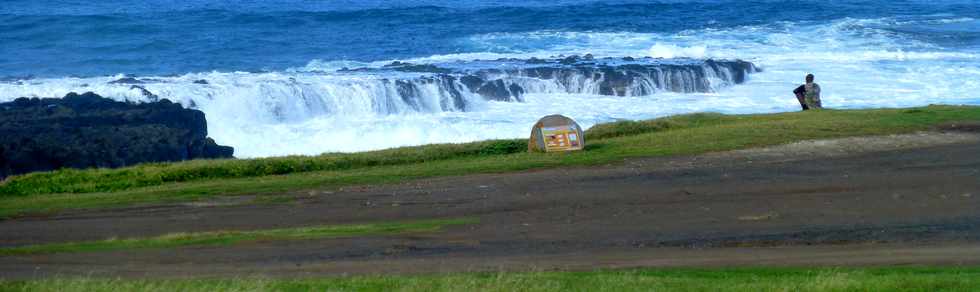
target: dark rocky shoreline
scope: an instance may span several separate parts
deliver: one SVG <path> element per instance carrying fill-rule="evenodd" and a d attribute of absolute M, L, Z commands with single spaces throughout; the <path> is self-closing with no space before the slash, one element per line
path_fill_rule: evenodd
<path fill-rule="evenodd" d="M 658 92 L 699 93 L 713 92 L 715 87 L 745 83 L 748 75 L 762 70 L 750 62 L 741 60 L 631 58 L 595 58 L 590 55 L 536 59 L 506 59 L 428 64 L 417 64 L 396 61 L 380 68 L 344 68 L 338 72 L 358 72 L 381 73 L 389 71 L 422 74 L 418 77 L 386 80 L 397 85 L 399 96 L 414 107 L 421 107 L 417 103 L 425 86 L 435 84 L 449 97 L 442 101 L 443 110 L 466 110 L 468 105 L 462 95 L 473 92 L 487 100 L 522 102 L 524 93 L 533 93 L 535 86 L 527 87 L 529 83 L 553 83 L 564 93 L 581 93 L 614 96 L 643 96 Z"/>
<path fill-rule="evenodd" d="M 485 101 L 508 102 L 524 102 L 527 94 L 582 94 L 612 96 L 646 96 L 662 92 L 685 93 L 708 93 L 747 82 L 749 75 L 763 70 L 751 62 L 742 60 L 673 58 L 669 59 L 643 57 L 599 58 L 589 55 L 542 58 L 457 61 L 431 63 L 413 63 L 397 61 L 381 66 L 328 69 L 306 72 L 331 76 L 355 77 L 348 81 L 327 81 L 333 86 L 344 86 L 339 83 L 347 83 L 364 88 L 373 88 L 369 97 L 372 111 L 383 115 L 410 112 L 424 113 L 453 111 L 458 112 L 472 111 Z M 297 91 L 296 97 L 316 111 L 333 111 L 320 98 L 334 94 L 329 92 L 318 92 L 317 85 L 290 77 L 286 80 L 270 81 L 273 87 L 284 86 Z M 110 85 L 129 88 L 143 96 L 140 100 L 157 101 L 160 97 L 151 91 L 157 84 L 175 82 L 146 77 L 142 78 L 129 76 L 106 82 Z M 289 120 L 280 109 L 283 105 L 276 104 L 268 109 L 279 122 Z M 187 86 L 209 86 L 212 82 L 205 79 L 175 81 L 188 82 Z M 195 108 L 197 104 L 194 99 L 181 100 L 186 107 Z"/>
<path fill-rule="evenodd" d="M 0 179 L 13 175 L 39 171 L 48 171 L 63 168 L 78 168 L 119 167 L 148 162 L 161 162 L 208 158 L 233 158 L 233 147 L 217 145 L 213 139 L 207 137 L 207 126 L 204 112 L 186 108 L 165 99 L 150 103 L 134 103 L 118 102 L 90 92 L 82 94 L 70 93 L 63 98 L 19 98 L 11 102 L 0 103 L 0 148 Z"/>

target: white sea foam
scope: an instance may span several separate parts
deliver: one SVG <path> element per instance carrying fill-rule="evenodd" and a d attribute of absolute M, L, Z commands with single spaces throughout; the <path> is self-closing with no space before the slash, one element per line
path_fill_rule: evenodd
<path fill-rule="evenodd" d="M 705 58 L 706 56 L 707 47 L 702 45 L 701 46 L 683 47 L 671 44 L 663 44 L 658 42 L 649 48 L 649 57 L 660 58 Z"/>
<path fill-rule="evenodd" d="M 759 113 L 798 110 L 798 105 L 790 93 L 806 73 L 815 74 L 824 91 L 824 105 L 836 108 L 901 107 L 934 104 L 980 104 L 980 53 L 974 49 L 946 48 L 888 29 L 897 25 L 932 25 L 928 22 L 911 24 L 887 19 L 844 19 L 827 23 L 783 23 L 722 29 L 701 29 L 666 34 L 614 32 L 554 32 L 500 33 L 472 36 L 460 41 L 487 52 L 439 55 L 402 61 L 429 63 L 482 59 L 544 57 L 591 53 L 597 57 L 648 56 L 654 57 L 739 58 L 751 61 L 765 70 L 751 76 L 747 83 L 732 87 L 718 88 L 716 92 L 687 94 L 660 93 L 649 96 L 617 97 L 565 93 L 544 83 L 525 84 L 528 88 L 543 86 L 527 96 L 524 103 L 484 101 L 480 97 L 466 96 L 471 105 L 465 110 L 444 106 L 438 91 L 426 94 L 430 97 L 414 107 L 392 94 L 390 84 L 378 81 L 386 76 L 328 73 L 344 67 L 379 67 L 390 62 L 311 61 L 307 66 L 282 72 L 262 73 L 224 72 L 195 73 L 174 77 L 146 77 L 155 81 L 140 85 L 157 95 L 205 111 L 210 135 L 222 144 L 234 146 L 238 157 L 252 157 L 358 151 L 421 144 L 525 137 L 535 118 L 557 112 L 573 117 L 587 127 L 600 122 L 622 119 L 643 119 L 688 112 Z M 124 76 L 36 79 L 0 83 L 0 102 L 23 96 L 56 97 L 71 92 L 92 91 L 118 100 L 149 101 L 140 90 L 124 84 L 107 84 Z M 969 22 L 974 19 L 929 19 L 936 25 Z M 207 80 L 208 84 L 194 84 L 199 79 Z"/>

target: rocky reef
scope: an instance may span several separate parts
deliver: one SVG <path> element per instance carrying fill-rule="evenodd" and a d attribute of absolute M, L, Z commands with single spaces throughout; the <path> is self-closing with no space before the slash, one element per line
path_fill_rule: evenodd
<path fill-rule="evenodd" d="M 201 111 L 184 108 L 165 99 L 150 103 L 129 103 L 113 101 L 90 92 L 83 94 L 70 93 L 63 98 L 20 98 L 0 105 L 0 178 L 23 173 L 69 168 L 118 167 L 147 162 L 160 162 L 207 158 L 231 158 L 235 149 L 231 147 L 217 145 L 207 134 L 205 115 Z"/>
<path fill-rule="evenodd" d="M 751 74 L 761 70 L 752 63 L 744 60 L 633 57 L 597 58 L 589 55 L 543 58 L 506 58 L 490 60 L 459 60 L 424 63 L 395 61 L 382 65 L 373 63 L 360 67 L 337 68 L 333 66 L 314 66 L 293 72 L 282 73 L 226 75 L 220 74 L 209 76 L 217 79 L 150 77 L 123 77 L 94 86 L 115 97 L 150 102 L 169 97 L 190 109 L 222 99 L 224 104 L 235 104 L 240 100 L 252 104 L 247 110 L 254 110 L 254 117 L 272 122 L 300 122 L 319 116 L 361 115 L 368 113 L 383 115 L 477 111 L 487 102 L 525 102 L 526 96 L 534 94 L 556 95 L 573 94 L 635 97 L 664 93 L 710 93 L 746 82 Z"/>
<path fill-rule="evenodd" d="M 408 104 L 416 104 L 429 87 L 439 88 L 442 110 L 466 110 L 466 95 L 475 94 L 487 100 L 521 102 L 525 93 L 562 93 L 619 96 L 644 96 L 659 92 L 700 93 L 713 92 L 720 88 L 746 82 L 748 74 L 760 71 L 753 63 L 741 60 L 633 58 L 595 58 L 591 55 L 548 58 L 482 60 L 427 64 L 416 64 L 396 61 L 381 68 L 366 68 L 344 69 L 339 72 L 358 72 L 381 73 L 393 71 L 419 75 L 383 80 L 395 85 L 399 97 Z"/>

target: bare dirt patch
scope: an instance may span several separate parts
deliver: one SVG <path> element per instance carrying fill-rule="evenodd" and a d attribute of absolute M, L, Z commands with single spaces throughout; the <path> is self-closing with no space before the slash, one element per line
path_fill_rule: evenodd
<path fill-rule="evenodd" d="M 980 134 L 964 132 L 933 133 L 811 141 L 773 147 L 682 157 L 631 159 L 615 165 L 429 179 L 391 185 L 349 187 L 342 190 L 308 190 L 282 195 L 292 202 L 281 204 L 231 204 L 223 201 L 205 206 L 187 205 L 73 212 L 54 216 L 0 221 L 0 246 L 160 235 L 177 232 L 279 228 L 311 225 L 479 216 L 480 224 L 451 227 L 445 232 L 341 239 L 261 242 L 231 246 L 45 255 L 0 258 L 0 277 L 19 278 L 60 274 L 91 274 L 125 276 L 186 277 L 258 274 L 284 276 L 360 273 L 409 273 L 509 269 L 589 269 L 600 267 L 670 266 L 787 265 L 978 264 L 980 260 L 980 159 Z"/>

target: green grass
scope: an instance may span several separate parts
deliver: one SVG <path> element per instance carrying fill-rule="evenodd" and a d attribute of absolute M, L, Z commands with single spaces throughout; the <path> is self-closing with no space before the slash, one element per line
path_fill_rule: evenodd
<path fill-rule="evenodd" d="M 345 170 L 369 167 L 399 165 L 455 158 L 516 153 L 527 149 L 526 141 L 515 140 L 496 140 L 462 144 L 442 144 L 401 148 L 349 154 L 331 153 L 315 156 L 294 156 L 254 159 L 198 160 L 173 163 L 153 163 L 115 169 L 66 169 L 50 172 L 41 172 L 9 178 L 6 182 L 0 185 L 0 196 L 21 196 L 56 193 L 85 193 L 115 191 L 178 182 L 187 182 L 228 178 L 241 178 L 307 172 L 334 170 Z"/>
<path fill-rule="evenodd" d="M 460 273 L 456 274 L 411 276 L 375 276 L 333 277 L 306 279 L 279 279 L 257 278 L 224 279 L 136 280 L 89 278 L 59 278 L 25 281 L 0 282 L 0 290 L 5 291 L 753 291 L 980 291 L 980 268 L 904 268 L 767 268 L 602 270 L 587 272 Z"/>
<path fill-rule="evenodd" d="M 931 106 L 911 109 L 832 110 L 755 115 L 692 114 L 638 122 L 621 122 L 596 126 L 586 132 L 587 151 L 568 153 L 526 153 L 526 142 L 519 140 L 500 140 L 471 143 L 430 145 L 350 154 L 332 154 L 259 159 L 225 160 L 206 160 L 161 164 L 150 164 L 117 169 L 65 170 L 12 177 L 0 184 L 0 218 L 29 214 L 60 212 L 67 209 L 112 207 L 136 204 L 199 200 L 218 195 L 271 194 L 314 188 L 329 189 L 350 185 L 390 183 L 419 178 L 480 173 L 505 172 L 550 167 L 592 165 L 618 162 L 625 158 L 693 154 L 783 144 L 801 140 L 906 133 L 928 129 L 942 123 L 980 120 L 980 107 L 956 106 Z"/>
<path fill-rule="evenodd" d="M 411 164 L 459 158 L 497 156 L 525 152 L 527 148 L 527 140 L 491 140 L 470 143 L 454 144 L 439 144 L 346 154 L 332 153 L 315 156 L 293 156 L 255 159 L 201 160 L 173 163 L 154 163 L 115 169 L 66 169 L 50 172 L 42 172 L 13 177 L 0 185 L 0 195 L 5 196 L 26 196 L 39 194 L 108 192 L 178 182 L 188 182 L 228 178 L 242 178 L 318 171 L 345 170 L 372 167 Z M 600 139 L 675 129 L 695 127 L 722 121 L 726 117 L 719 114 L 692 114 L 639 122 L 627 121 L 596 126 L 588 132 L 587 139 Z"/>
<path fill-rule="evenodd" d="M 440 230 L 447 226 L 478 223 L 478 219 L 462 218 L 464 219 L 444 219 L 391 223 L 383 223 L 348 225 L 327 225 L 277 229 L 242 231 L 225 231 L 182 233 L 176 233 L 147 238 L 110 239 L 95 241 L 46 244 L 0 248 L 0 256 L 85 252 L 136 249 L 159 248 L 169 248 L 187 246 L 229 245 L 242 242 L 284 240 L 296 240 L 395 234 L 413 232 L 431 232 Z"/>

